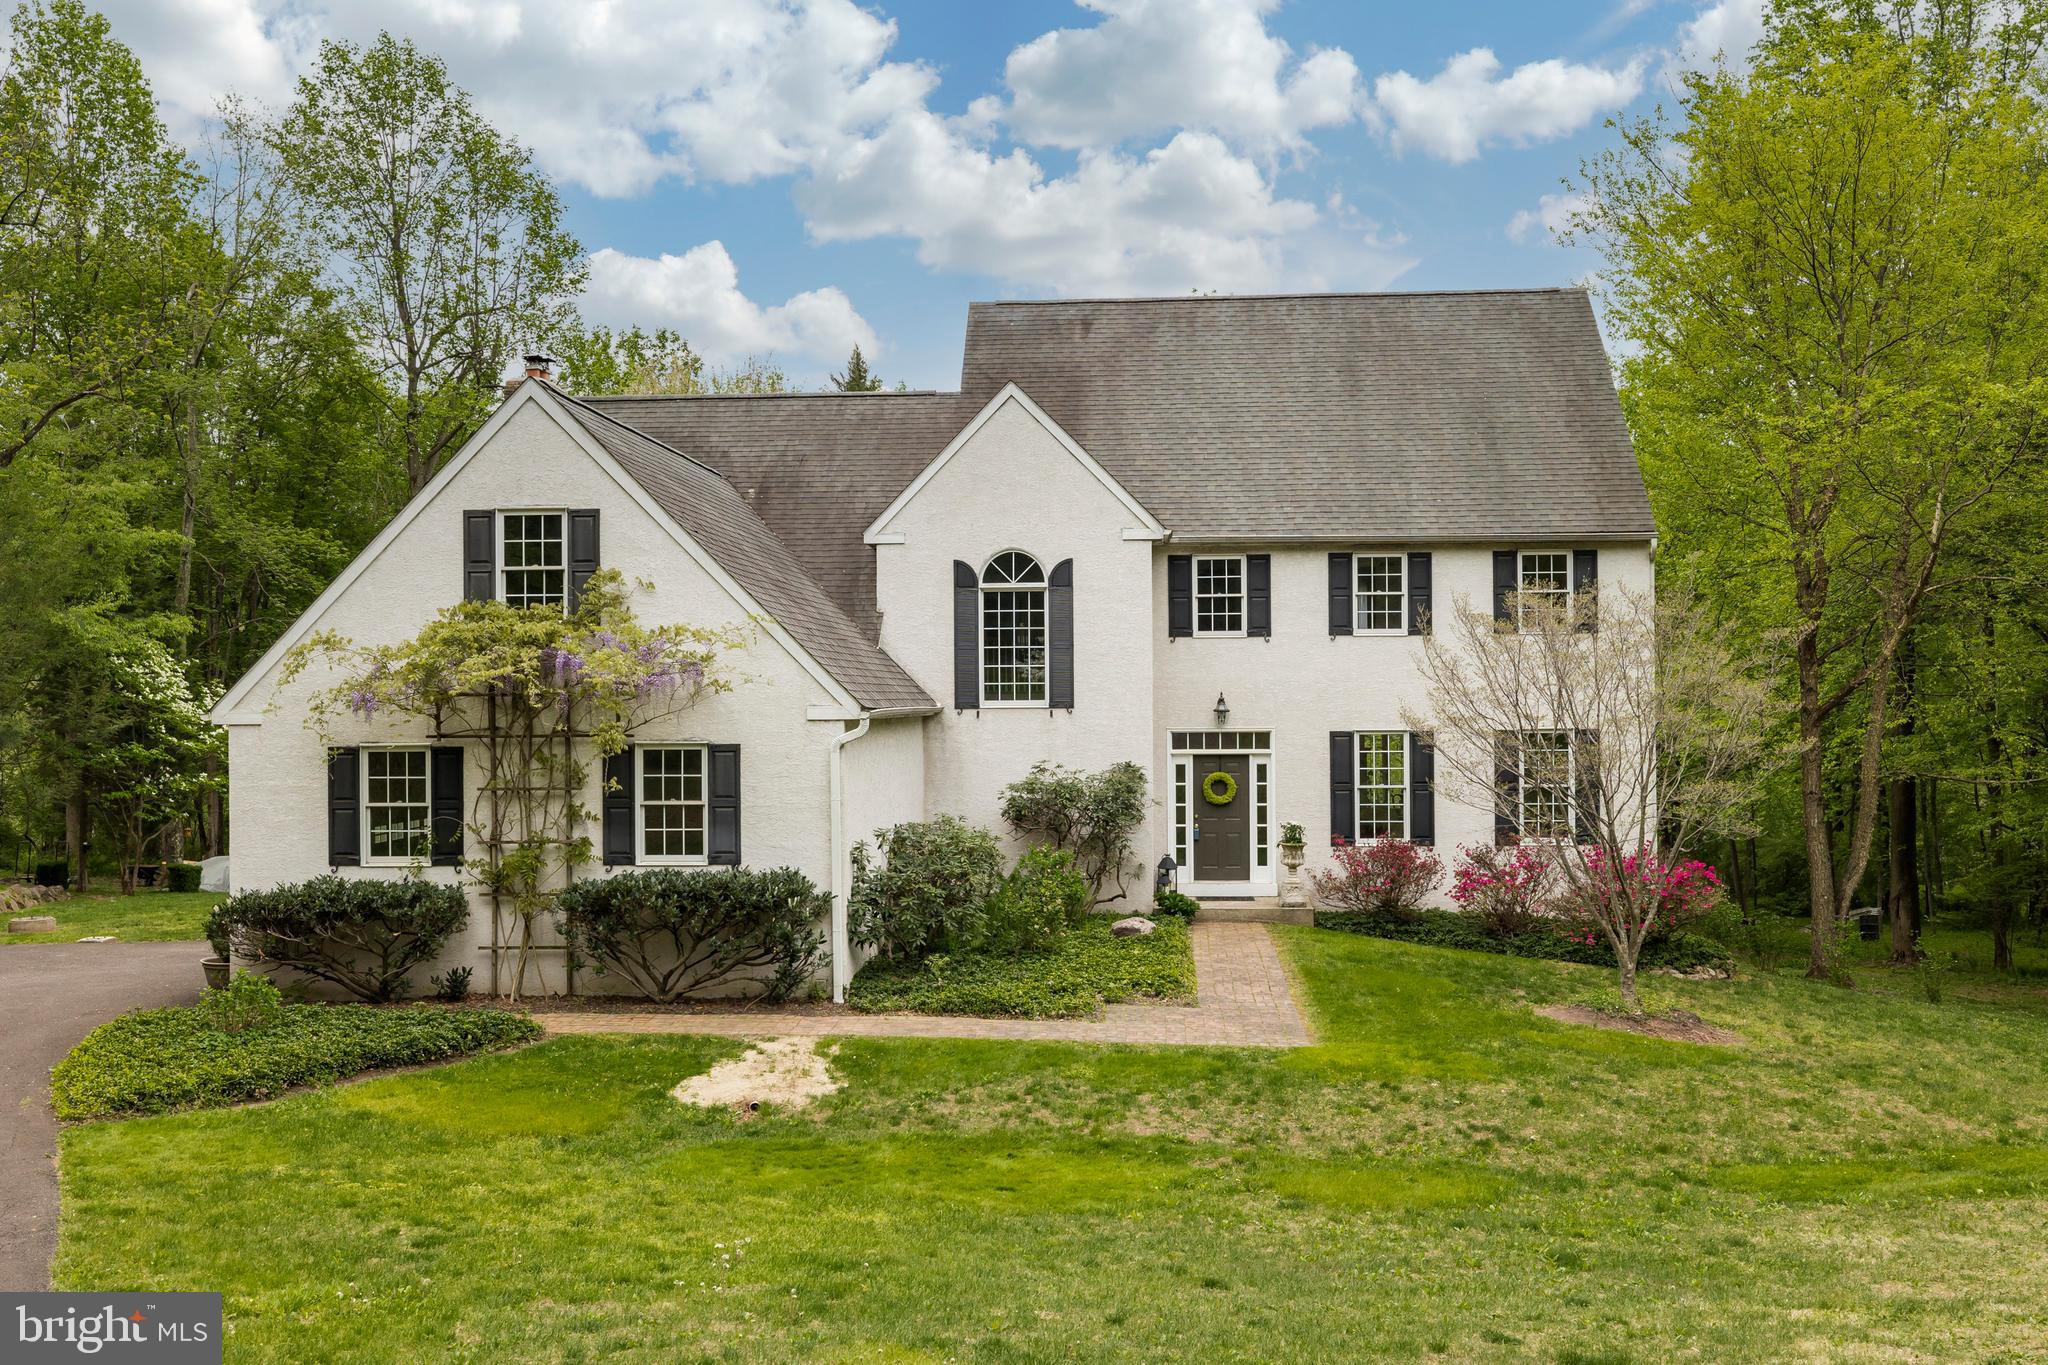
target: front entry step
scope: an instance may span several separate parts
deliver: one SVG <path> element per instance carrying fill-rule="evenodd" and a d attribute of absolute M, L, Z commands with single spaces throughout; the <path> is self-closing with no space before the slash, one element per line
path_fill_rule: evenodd
<path fill-rule="evenodd" d="M 1199 918 L 1213 922 L 1254 922 L 1308 925 L 1313 923 L 1312 911 L 1305 907 L 1285 908 L 1274 898 L 1201 900 Z"/>

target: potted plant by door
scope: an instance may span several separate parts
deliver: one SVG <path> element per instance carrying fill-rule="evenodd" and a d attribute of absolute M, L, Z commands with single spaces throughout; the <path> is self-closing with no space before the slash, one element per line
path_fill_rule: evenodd
<path fill-rule="evenodd" d="M 220 912 L 221 907 L 217 905 L 209 914 L 206 926 L 206 935 L 215 956 L 202 960 L 202 967 L 206 984 L 210 988 L 220 989 L 228 986 L 231 974 L 231 946 L 224 918 Z"/>
<path fill-rule="evenodd" d="M 1306 899 L 1302 892 L 1299 872 L 1305 857 L 1305 829 L 1299 822 L 1282 822 L 1279 840 L 1279 851 L 1286 874 L 1281 890 L 1281 903 L 1283 907 L 1298 908 L 1306 905 Z"/>

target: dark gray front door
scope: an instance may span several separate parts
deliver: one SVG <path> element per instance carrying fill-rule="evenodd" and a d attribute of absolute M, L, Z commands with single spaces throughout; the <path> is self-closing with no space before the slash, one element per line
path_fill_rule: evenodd
<path fill-rule="evenodd" d="M 1250 813 L 1252 806 L 1249 757 L 1238 755 L 1194 755 L 1192 765 L 1196 788 L 1193 801 L 1195 879 L 1202 882 L 1226 882 L 1250 880 Z M 1213 805 L 1202 788 L 1207 775 L 1221 771 L 1236 781 L 1236 791 L 1228 805 Z"/>

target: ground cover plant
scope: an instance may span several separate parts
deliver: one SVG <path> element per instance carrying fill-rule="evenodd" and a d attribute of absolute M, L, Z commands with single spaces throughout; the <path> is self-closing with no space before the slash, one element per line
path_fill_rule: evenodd
<path fill-rule="evenodd" d="M 1195 981 L 1189 934 L 1183 921 L 1163 917 L 1153 934 L 1120 939 L 1110 933 L 1111 916 L 1095 915 L 1037 948 L 1001 947 L 934 955 L 912 964 L 875 959 L 865 966 L 849 987 L 848 1004 L 864 1012 L 910 1011 L 923 1013 L 1056 1018 L 1093 1016 L 1103 1004 L 1136 999 L 1193 1000 Z"/>
<path fill-rule="evenodd" d="M 1706 1047 L 1552 1023 L 1528 1008 L 1613 989 L 1610 971 L 1296 928 L 1279 931 L 1319 1037 L 1300 1050 L 1102 1047 L 953 1040 L 839 1038 L 831 1065 L 844 1088 L 797 1114 L 734 1115 L 678 1107 L 666 1091 L 744 1049 L 743 1041 L 694 1037 L 581 1037 L 245 1109 L 76 1127 L 63 1134 L 59 1285 L 209 1285 L 225 1290 L 231 1359 L 1018 1360 L 1420 1359 L 1582 1361 L 2025 1358 L 2038 1344 L 2043 1203 L 2048 1191 L 2048 999 L 1944 1003 L 1806 981 L 1788 970 L 1711 983 L 1647 978 L 1649 1005 L 1692 1009 L 1745 1035 L 1742 1047 Z"/>
<path fill-rule="evenodd" d="M 216 893 L 143 890 L 130 895 L 92 895 L 68 897 L 18 913 L 54 915 L 60 927 L 54 932 L 30 934 L 0 933 L 0 945 L 74 941 L 87 936 L 110 935 L 124 942 L 203 940 L 208 912 L 224 898 Z"/>
<path fill-rule="evenodd" d="M 531 1040 L 540 1030 L 528 1017 L 494 1010 L 447 1010 L 423 1006 L 383 1009 L 359 1005 L 286 1004 L 267 981 L 244 974 L 227 988 L 207 991 L 198 1005 L 133 1012 L 94 1029 L 52 1072 L 52 1103 L 61 1120 L 95 1119 L 268 1099 L 297 1086 L 324 1085 L 371 1068 L 425 1063 Z"/>

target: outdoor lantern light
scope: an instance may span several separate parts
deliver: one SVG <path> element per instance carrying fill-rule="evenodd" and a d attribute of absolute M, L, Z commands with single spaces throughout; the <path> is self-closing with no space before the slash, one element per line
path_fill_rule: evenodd
<path fill-rule="evenodd" d="M 1214 709 L 1215 718 L 1219 726 L 1226 724 L 1230 713 L 1230 708 L 1223 694 L 1220 691 Z"/>
<path fill-rule="evenodd" d="M 1176 881 L 1177 863 L 1170 853 L 1162 857 L 1157 867 L 1156 878 L 1156 889 L 1161 891 L 1173 889 Z"/>

